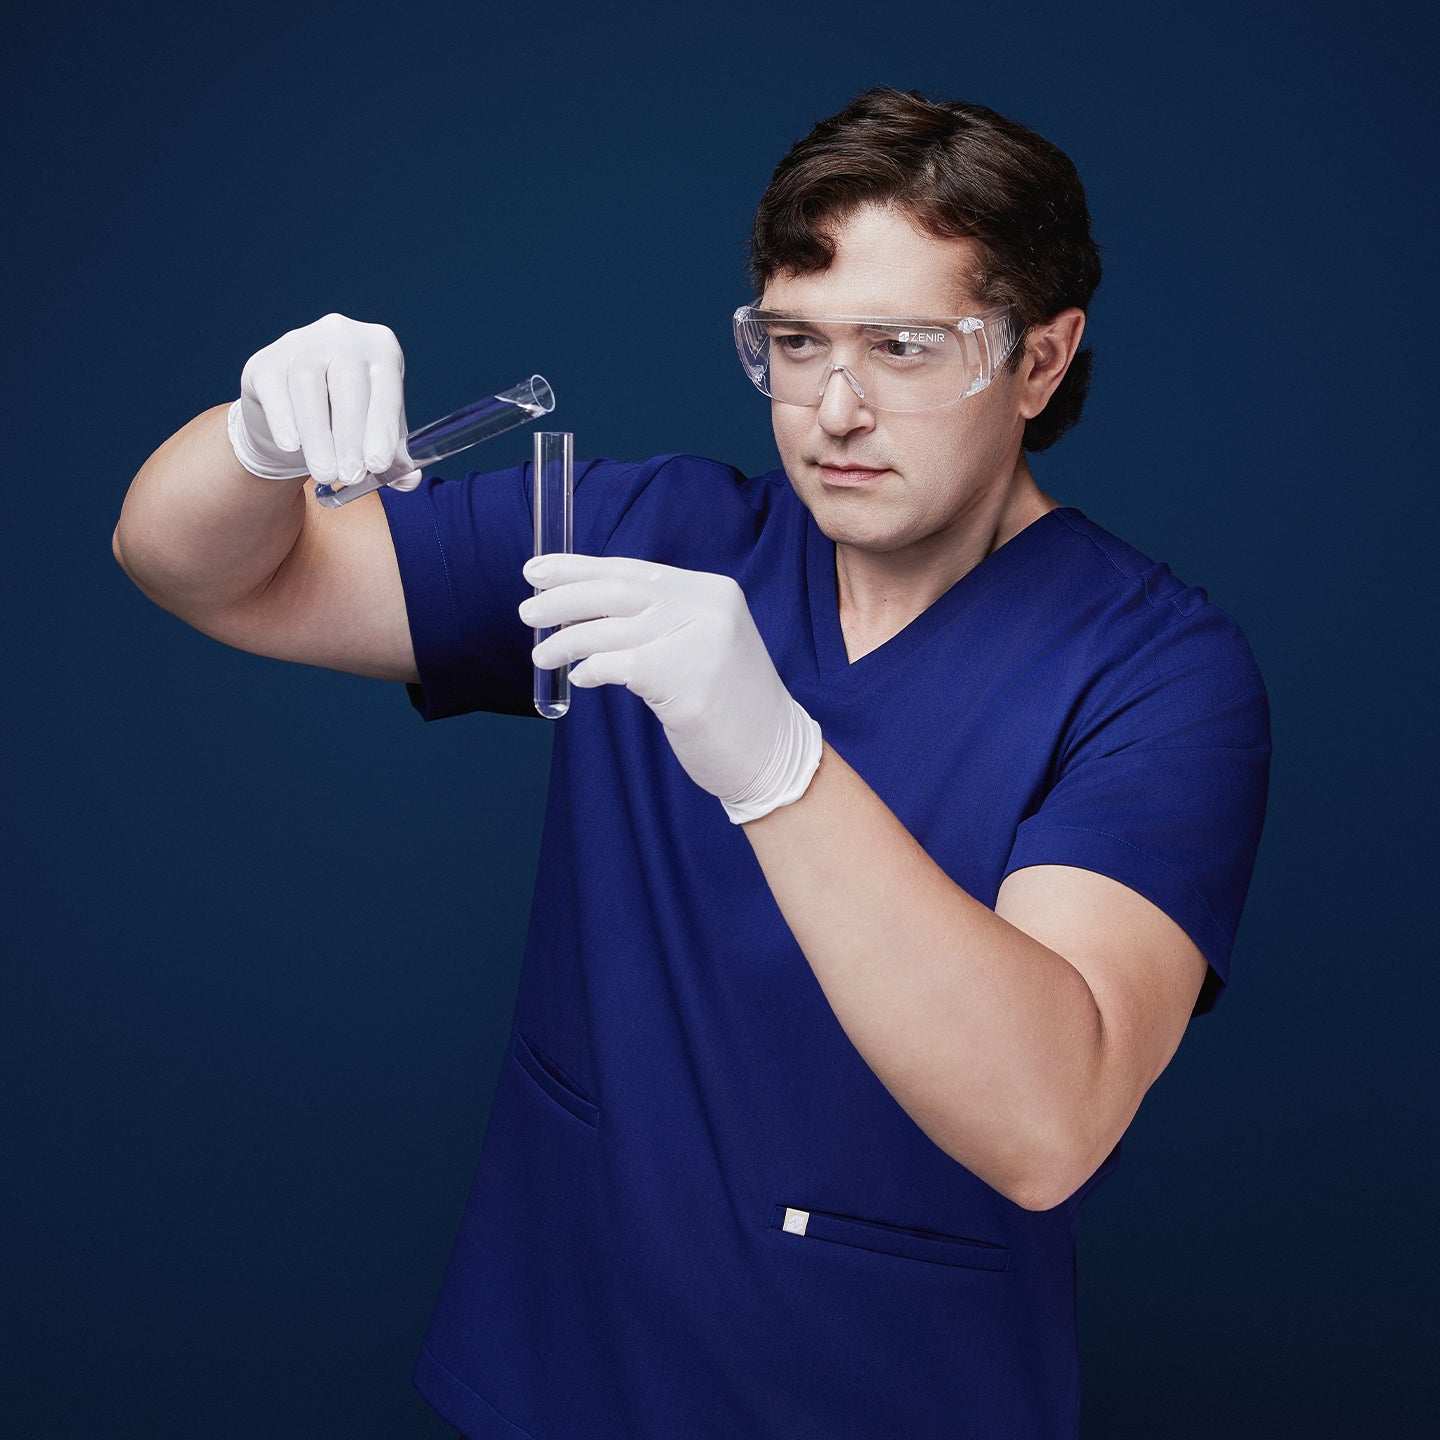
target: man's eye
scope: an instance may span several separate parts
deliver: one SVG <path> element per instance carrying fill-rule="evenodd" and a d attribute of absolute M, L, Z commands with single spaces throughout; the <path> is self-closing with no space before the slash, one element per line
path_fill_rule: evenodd
<path fill-rule="evenodd" d="M 771 334 L 771 345 L 773 350 L 789 359 L 806 359 L 815 357 L 823 348 L 820 341 L 814 336 L 801 333 Z"/>
<path fill-rule="evenodd" d="M 911 341 L 903 341 L 891 338 L 881 343 L 880 352 L 888 360 L 918 361 L 928 356 L 933 352 L 926 345 Z"/>

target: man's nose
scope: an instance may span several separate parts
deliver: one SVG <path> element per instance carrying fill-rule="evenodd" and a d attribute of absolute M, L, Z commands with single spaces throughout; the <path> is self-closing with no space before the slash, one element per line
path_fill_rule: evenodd
<path fill-rule="evenodd" d="M 848 366 L 830 365 L 820 384 L 819 424 L 831 434 L 844 434 L 874 425 L 873 414 L 861 383 Z M 838 373 L 846 383 L 832 383 Z"/>

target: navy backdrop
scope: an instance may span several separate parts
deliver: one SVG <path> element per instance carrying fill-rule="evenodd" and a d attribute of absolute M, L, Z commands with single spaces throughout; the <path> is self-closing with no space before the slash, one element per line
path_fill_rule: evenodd
<path fill-rule="evenodd" d="M 422 421 L 535 368 L 550 376 L 581 452 L 631 458 L 680 448 L 766 469 L 774 462 L 766 408 L 734 363 L 726 320 L 743 299 L 747 221 L 776 159 L 813 121 L 875 82 L 983 101 L 1028 123 L 1072 153 L 1087 183 L 1107 274 L 1091 316 L 1097 380 L 1085 425 L 1036 465 L 1043 486 L 1207 588 L 1244 622 L 1271 688 L 1277 746 L 1271 813 L 1227 998 L 1192 1031 L 1133 1125 L 1123 1168 L 1086 1203 L 1080 1278 L 1088 1437 L 1435 1434 L 1435 1045 L 1433 564 L 1435 526 L 1434 7 L 1394 3 L 1209 5 L 941 4 L 400 6 L 36 6 L 8 26 L 5 95 L 6 815 L 0 1431 L 23 1437 L 437 1437 L 447 1432 L 408 1387 L 408 1371 L 457 1221 L 501 1058 L 533 875 L 550 734 L 545 722 L 481 716 L 422 727 L 398 688 L 226 651 L 149 605 L 111 562 L 108 540 L 129 478 L 158 443 L 199 410 L 233 397 L 247 355 L 329 309 L 390 324 L 408 352 L 410 417 Z M 527 453 L 519 431 L 483 456 L 497 466 Z"/>

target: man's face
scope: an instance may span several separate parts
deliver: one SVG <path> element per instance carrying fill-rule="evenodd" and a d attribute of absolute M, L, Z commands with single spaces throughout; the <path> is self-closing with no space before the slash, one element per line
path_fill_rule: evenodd
<path fill-rule="evenodd" d="M 868 409 L 841 373 L 832 374 L 818 408 L 772 402 L 772 420 L 779 453 L 790 481 L 823 532 L 840 545 L 898 557 L 911 550 L 918 561 L 944 550 L 951 539 L 962 547 L 971 529 L 992 523 L 1014 480 L 1025 422 L 1017 407 L 1014 380 L 1003 368 L 982 393 L 930 411 L 899 413 Z M 828 270 L 801 276 L 779 275 L 767 283 L 761 302 L 763 309 L 820 314 L 954 318 L 987 309 L 967 288 L 974 248 L 971 241 L 939 238 L 921 232 L 898 210 L 870 207 L 859 210 L 835 231 L 836 255 Z"/>

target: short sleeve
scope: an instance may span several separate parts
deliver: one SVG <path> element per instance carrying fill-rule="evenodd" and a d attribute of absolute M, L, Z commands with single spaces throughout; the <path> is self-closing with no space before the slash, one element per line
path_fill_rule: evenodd
<path fill-rule="evenodd" d="M 1250 881 L 1264 817 L 1270 753 L 1268 706 L 1261 677 L 1242 634 L 1225 612 L 1206 607 L 1145 644 L 1084 702 L 1056 779 L 1037 811 L 1020 824 L 1005 874 L 1034 865 L 1067 865 L 1099 872 L 1135 890 L 1171 917 L 1196 943 L 1211 967 L 1195 1013 L 1211 1008 L 1228 979 L 1232 947 Z"/>

